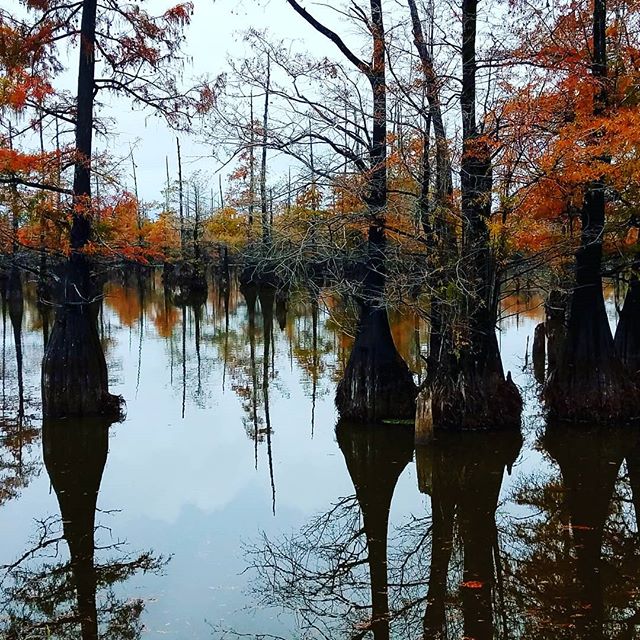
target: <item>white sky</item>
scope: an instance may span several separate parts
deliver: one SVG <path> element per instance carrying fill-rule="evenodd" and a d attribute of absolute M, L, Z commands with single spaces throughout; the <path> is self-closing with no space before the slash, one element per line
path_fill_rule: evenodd
<path fill-rule="evenodd" d="M 187 28 L 185 52 L 191 59 L 184 68 L 184 81 L 204 75 L 214 77 L 227 70 L 227 56 L 239 57 L 250 54 L 243 40 L 243 32 L 250 28 L 267 29 L 274 39 L 298 39 L 301 46 L 317 54 L 340 58 L 334 47 L 302 20 L 284 0 L 194 0 L 195 8 L 191 25 Z M 130 146 L 134 147 L 139 193 L 143 200 L 160 200 L 166 174 L 165 162 L 168 155 L 170 171 L 174 179 L 177 173 L 175 132 L 171 131 L 162 120 L 143 111 L 133 111 L 125 100 L 114 100 L 111 108 L 103 113 L 115 119 L 116 127 L 112 139 L 108 141 L 108 149 L 119 155 L 128 152 Z M 197 170 L 213 174 L 221 165 L 211 157 L 211 148 L 201 143 L 195 135 L 180 134 L 183 164 L 183 172 L 187 175 Z M 341 25 L 337 15 L 326 6 L 306 1 L 303 5 L 338 31 Z M 161 11 L 175 3 L 154 0 L 146 4 L 148 10 L 153 13 Z M 348 26 L 341 33 L 348 42 L 354 34 L 349 32 Z M 105 139 L 97 139 L 97 150 L 105 149 Z M 357 37 L 352 37 L 353 49 L 358 49 Z M 217 191 L 217 175 L 211 185 Z"/>

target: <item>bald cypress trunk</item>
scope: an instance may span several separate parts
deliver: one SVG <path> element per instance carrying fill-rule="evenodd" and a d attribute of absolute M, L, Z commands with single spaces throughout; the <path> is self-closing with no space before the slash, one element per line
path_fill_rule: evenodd
<path fill-rule="evenodd" d="M 630 375 L 634 377 L 640 375 L 640 281 L 637 270 L 631 278 L 615 333 L 614 346 L 617 355 L 625 366 Z M 635 268 L 640 269 L 640 264 Z"/>
<path fill-rule="evenodd" d="M 635 382 L 629 379 L 617 354 L 608 321 L 602 287 L 602 249 L 605 224 L 605 181 L 601 178 L 586 184 L 581 213 L 581 238 L 575 261 L 575 287 L 572 293 L 564 349 L 558 367 L 549 378 L 544 395 L 551 418 L 555 420 L 608 422 L 623 420 L 640 416 L 640 395 Z M 593 15 L 593 44 L 592 77 L 598 82 L 593 102 L 594 115 L 601 115 L 606 107 L 608 98 L 606 46 L 606 0 L 595 0 Z"/>
<path fill-rule="evenodd" d="M 416 427 L 416 441 L 428 441 L 437 429 L 463 430 L 468 429 L 519 428 L 522 406 L 521 395 L 509 375 L 505 377 L 495 331 L 499 297 L 499 279 L 490 243 L 489 223 L 491 212 L 492 169 L 489 146 L 480 134 L 476 121 L 476 47 L 477 0 L 462 0 L 462 87 L 460 100 L 462 113 L 463 149 L 460 172 L 462 228 L 462 258 L 460 266 L 464 276 L 466 292 L 456 306 L 464 326 L 464 335 L 456 350 L 441 347 L 447 366 L 439 366 L 435 375 L 421 392 L 417 400 Z"/>
<path fill-rule="evenodd" d="M 387 147 L 386 44 L 381 0 L 371 0 L 372 33 L 374 53 L 372 62 L 366 73 L 372 90 L 373 116 L 371 144 L 369 151 L 371 167 L 365 199 L 369 221 L 365 274 L 361 285 L 360 314 L 354 345 L 336 394 L 336 405 L 342 418 L 355 421 L 371 422 L 380 420 L 414 418 L 416 387 L 408 367 L 397 351 L 391 333 L 384 297 L 386 277 L 385 260 L 386 243 L 385 232 L 385 221 L 387 201 Z"/>
<path fill-rule="evenodd" d="M 55 321 L 46 348 L 42 365 L 42 395 L 44 416 L 50 419 L 73 416 L 106 416 L 114 420 L 121 418 L 123 406 L 122 397 L 109 394 L 108 373 L 103 348 L 98 334 L 97 319 L 101 289 L 95 282 L 84 256 L 75 253 L 64 267 L 60 279 L 57 299 L 61 301 L 58 306 Z"/>
<path fill-rule="evenodd" d="M 121 416 L 122 400 L 108 392 L 108 378 L 104 353 L 97 332 L 95 303 L 101 292 L 91 275 L 89 265 L 82 251 L 90 239 L 92 211 L 91 192 L 91 172 L 95 87 L 95 40 L 97 0 L 83 0 L 80 31 L 75 136 L 75 157 L 72 224 L 70 232 L 71 256 L 63 268 L 57 293 L 56 318 L 46 348 L 42 366 L 43 411 L 46 418 L 55 418 L 77 415 L 105 415 L 115 419 Z"/>

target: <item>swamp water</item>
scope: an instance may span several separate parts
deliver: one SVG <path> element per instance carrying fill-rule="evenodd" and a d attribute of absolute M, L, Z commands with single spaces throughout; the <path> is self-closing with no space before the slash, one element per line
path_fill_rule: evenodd
<path fill-rule="evenodd" d="M 636 514 L 640 512 L 640 435 L 634 429 L 546 429 L 539 415 L 533 374 L 523 357 L 542 313 L 539 299 L 506 299 L 500 337 L 505 370 L 510 370 L 527 401 L 522 434 L 493 433 L 450 436 L 415 450 L 410 426 L 394 425 L 365 429 L 337 423 L 333 395 L 348 355 L 350 320 L 326 294 L 316 306 L 300 293 L 264 312 L 257 299 L 253 315 L 235 283 L 227 299 L 212 285 L 205 304 L 176 307 L 157 275 L 108 283 L 99 321 L 113 392 L 125 397 L 128 417 L 120 424 L 72 421 L 42 425 L 40 414 L 40 363 L 51 318 L 42 320 L 33 283 L 25 283 L 22 313 L 4 306 L 2 342 L 2 406 L 0 433 L 0 636 L 8 639 L 57 638 L 353 638 L 635 638 L 640 615 L 640 548 Z M 394 319 L 394 333 L 399 351 L 418 375 L 427 332 L 413 317 Z"/>

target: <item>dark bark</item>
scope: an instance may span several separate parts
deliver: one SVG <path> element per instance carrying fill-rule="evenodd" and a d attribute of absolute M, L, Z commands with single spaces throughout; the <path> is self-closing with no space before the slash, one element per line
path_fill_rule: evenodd
<path fill-rule="evenodd" d="M 545 327 L 547 339 L 548 369 L 548 373 L 550 374 L 557 369 L 564 349 L 564 343 L 566 335 L 566 320 L 568 300 L 566 294 L 558 289 L 554 289 L 549 292 L 548 298 L 545 304 Z"/>
<path fill-rule="evenodd" d="M 261 160 L 260 189 L 261 201 L 261 214 L 262 236 L 263 242 L 269 243 L 271 239 L 271 227 L 269 222 L 266 181 L 267 165 L 267 142 L 269 117 L 270 79 L 270 58 L 267 54 L 267 61 L 263 121 Z"/>
<path fill-rule="evenodd" d="M 276 305 L 275 309 L 276 317 L 279 326 L 282 331 L 284 331 L 286 327 L 287 316 L 288 310 L 288 293 L 280 291 L 276 293 L 275 304 Z"/>
<path fill-rule="evenodd" d="M 552 420 L 570 421 L 615 422 L 640 416 L 640 403 L 635 382 L 627 376 L 622 362 L 615 353 L 614 344 L 606 312 L 602 286 L 601 268 L 602 258 L 602 234 L 604 226 L 604 191 L 602 187 L 590 186 L 586 194 L 582 214 L 582 227 L 581 246 L 576 255 L 576 286 L 571 297 L 568 324 L 561 358 L 555 371 L 551 373 L 545 391 L 545 400 Z"/>
<path fill-rule="evenodd" d="M 462 88 L 460 97 L 463 134 L 463 152 L 461 161 L 462 269 L 467 292 L 457 310 L 465 324 L 465 334 L 456 358 L 441 337 L 435 344 L 446 359 L 445 366 L 434 356 L 437 367 L 418 397 L 416 424 L 416 441 L 427 441 L 436 429 L 467 429 L 520 428 L 522 401 L 518 390 L 509 375 L 505 378 L 495 332 L 499 295 L 499 278 L 490 245 L 489 222 L 491 211 L 492 172 L 489 146 L 480 135 L 476 122 L 476 46 L 477 0 L 462 0 Z M 450 323 L 436 312 L 436 331 L 445 335 L 442 329 Z"/>
<path fill-rule="evenodd" d="M 415 402 L 416 388 L 411 371 L 398 353 L 393 340 L 386 310 L 365 304 L 361 308 L 361 314 L 353 347 L 342 378 L 336 391 L 336 405 L 342 418 L 355 421 L 372 422 L 394 419 L 412 419 L 415 414 Z"/>
<path fill-rule="evenodd" d="M 384 303 L 384 288 L 386 279 L 385 260 L 385 212 L 387 201 L 387 160 L 386 137 L 387 132 L 385 62 L 386 45 L 381 0 L 371 0 L 371 11 L 373 54 L 371 65 L 367 67 L 367 74 L 372 90 L 373 109 L 372 140 L 370 150 L 370 172 L 365 199 L 369 214 L 368 250 L 362 287 L 361 311 L 354 344 L 343 377 L 337 388 L 336 405 L 341 417 L 349 420 L 369 422 L 393 419 L 405 419 L 414 417 L 416 388 L 411 372 L 395 348 Z"/>
<path fill-rule="evenodd" d="M 73 190 L 74 212 L 70 238 L 72 250 L 81 249 L 89 240 L 91 229 L 90 207 L 91 203 L 91 172 L 95 85 L 95 40 L 97 0 L 83 0 L 80 33 L 80 44 L 77 91 L 75 139 L 76 155 L 74 173 Z"/>
<path fill-rule="evenodd" d="M 387 549 L 389 512 L 394 491 L 399 477 L 412 458 L 413 446 L 412 430 L 406 426 L 396 424 L 391 430 L 377 425 L 359 426 L 340 421 L 336 428 L 336 436 L 354 486 L 362 514 L 364 531 L 367 541 L 372 607 L 369 626 L 375 640 L 389 640 L 390 632 L 387 561 Z"/>
<path fill-rule="evenodd" d="M 107 366 L 97 327 L 98 302 L 101 292 L 90 272 L 90 268 L 84 256 L 75 253 L 65 266 L 61 275 L 58 296 L 59 303 L 53 328 L 46 348 L 42 365 L 42 395 L 44 416 L 49 419 L 76 416 L 105 416 L 115 420 L 122 418 L 123 402 L 122 398 L 109 393 Z"/>
<path fill-rule="evenodd" d="M 388 418 L 412 418 L 415 386 L 406 366 L 397 352 L 391 336 L 384 302 L 385 270 L 385 220 L 388 190 L 387 179 L 387 114 L 386 47 L 382 0 L 371 0 L 369 21 L 372 47 L 371 61 L 367 62 L 357 57 L 346 45 L 339 35 L 319 22 L 295 0 L 287 0 L 290 6 L 315 29 L 335 45 L 350 63 L 354 65 L 367 79 L 371 88 L 372 116 L 368 170 L 364 173 L 365 185 L 363 200 L 366 206 L 369 226 L 365 274 L 361 283 L 361 315 L 357 331 L 355 344 L 336 394 L 336 404 L 341 417 L 353 420 L 373 421 Z M 378 337 L 383 341 L 379 348 L 373 343 Z M 373 402 L 372 408 L 367 408 L 367 402 Z M 403 382 L 408 385 L 402 390 Z M 389 367 L 389 373 L 383 367 Z"/>
<path fill-rule="evenodd" d="M 575 287 L 572 293 L 564 351 L 557 370 L 550 376 L 545 393 L 545 399 L 551 419 L 567 421 L 617 422 L 640 416 L 640 395 L 635 381 L 629 380 L 621 361 L 616 354 L 606 312 L 602 286 L 602 248 L 605 223 L 605 180 L 601 178 L 586 183 L 581 214 L 581 239 L 575 262 Z M 593 100 L 593 113 L 597 116 L 605 110 L 608 99 L 606 36 L 606 0 L 595 0 L 593 12 L 593 53 L 591 73 L 598 85 Z"/>
<path fill-rule="evenodd" d="M 637 377 L 640 373 L 640 280 L 636 272 L 632 275 L 616 329 L 614 341 L 615 352 L 625 366 L 631 377 Z"/>
<path fill-rule="evenodd" d="M 539 384 L 543 384 L 545 379 L 546 355 L 546 336 L 545 323 L 539 323 L 535 328 L 532 352 L 532 356 L 534 373 L 534 377 Z"/>
<path fill-rule="evenodd" d="M 450 208 L 453 188 L 453 175 L 442 113 L 439 81 L 435 71 L 431 50 L 427 43 L 415 0 L 408 0 L 415 46 L 421 61 L 428 105 L 423 143 L 423 151 L 421 177 L 420 216 L 424 232 L 429 242 L 429 257 L 427 263 L 427 285 L 431 296 L 430 307 L 430 335 L 428 369 L 428 383 L 443 375 L 450 375 L 453 367 L 452 354 L 454 350 L 452 307 L 443 298 L 448 278 L 447 274 L 449 262 L 457 257 L 457 249 L 453 232 L 449 227 L 447 216 Z M 435 192 L 432 198 L 430 192 L 431 170 L 429 160 L 429 140 L 431 123 L 434 130 L 436 153 Z"/>
<path fill-rule="evenodd" d="M 97 580 L 95 562 L 95 547 L 94 538 L 97 498 L 107 457 L 109 420 L 97 420 L 75 424 L 70 428 L 70 424 L 45 421 L 43 425 L 43 452 L 45 465 L 60 507 L 64 537 L 69 547 L 72 576 L 76 593 L 77 612 L 83 640 L 98 640 L 98 620 L 96 602 Z"/>

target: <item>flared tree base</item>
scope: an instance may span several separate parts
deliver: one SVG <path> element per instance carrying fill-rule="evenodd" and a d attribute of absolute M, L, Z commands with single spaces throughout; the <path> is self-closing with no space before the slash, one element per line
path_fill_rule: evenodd
<path fill-rule="evenodd" d="M 88 308 L 79 306 L 59 309 L 47 346 L 42 367 L 42 394 L 44 415 L 49 419 L 85 416 L 103 416 L 116 421 L 123 418 L 124 400 L 119 396 L 108 393 L 108 379 L 104 354 L 98 335 L 95 320 Z"/>
<path fill-rule="evenodd" d="M 550 422 L 586 422 L 594 424 L 619 424 L 640 418 L 640 391 L 637 380 L 627 372 L 620 358 L 616 354 L 603 302 L 597 297 L 588 308 L 582 299 L 582 307 L 592 309 L 592 313 L 582 312 L 581 306 L 570 321 L 565 340 L 563 357 L 556 370 L 551 372 L 544 390 L 544 398 Z M 583 298 L 588 294 L 581 292 Z"/>
<path fill-rule="evenodd" d="M 89 267 L 83 256 L 74 255 L 65 267 L 56 318 L 47 344 L 42 365 L 42 388 L 43 414 L 46 419 L 101 416 L 116 421 L 123 418 L 124 402 L 121 397 L 109 393 L 107 366 L 97 327 L 97 301 L 99 297 L 90 275 Z"/>
<path fill-rule="evenodd" d="M 466 431 L 520 429 L 522 408 L 523 404 L 519 390 L 508 373 L 506 380 L 502 374 L 496 373 L 488 376 L 461 374 L 456 379 L 450 378 L 432 383 L 421 390 L 416 401 L 416 442 L 429 442 L 437 431 Z"/>
<path fill-rule="evenodd" d="M 636 381 L 631 379 L 615 361 L 612 366 L 605 369 L 602 365 L 597 369 L 581 370 L 573 367 L 562 372 L 555 372 L 550 378 L 545 390 L 544 398 L 547 409 L 549 422 L 585 423 L 603 425 L 617 425 L 628 422 L 640 420 L 640 389 Z"/>
<path fill-rule="evenodd" d="M 380 422 L 390 420 L 400 420 L 413 419 L 415 415 L 415 401 L 417 390 L 411 371 L 396 349 L 390 329 L 386 310 L 364 306 L 362 312 L 355 341 L 343 377 L 338 386 L 336 394 L 336 406 L 342 419 L 354 422 Z"/>

